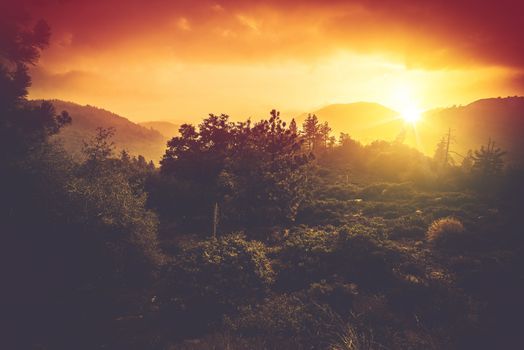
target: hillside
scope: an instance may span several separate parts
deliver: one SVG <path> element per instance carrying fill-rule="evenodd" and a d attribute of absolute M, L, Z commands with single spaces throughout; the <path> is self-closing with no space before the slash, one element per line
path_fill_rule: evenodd
<path fill-rule="evenodd" d="M 451 149 L 464 155 L 469 149 L 476 149 L 487 143 L 490 138 L 495 141 L 498 146 L 508 151 L 507 159 L 515 161 L 524 159 L 524 97 L 509 97 L 505 98 L 492 98 L 479 100 L 465 106 L 461 106 L 427 111 L 423 117 L 424 122 L 419 128 L 420 139 L 424 141 L 424 146 L 431 149 L 445 133 L 451 127 L 452 135 L 452 144 Z"/>
<path fill-rule="evenodd" d="M 171 139 L 173 136 L 178 135 L 178 131 L 180 127 L 180 124 L 177 124 L 165 121 L 150 121 L 146 122 L 138 123 L 138 125 L 142 126 L 149 129 L 157 131 L 161 134 L 167 139 L 165 140 Z"/>
<path fill-rule="evenodd" d="M 142 155 L 147 159 L 157 162 L 163 154 L 165 149 L 165 142 L 166 138 L 158 131 L 138 125 L 123 117 L 109 111 L 89 105 L 83 106 L 74 103 L 57 100 L 51 100 L 58 113 L 63 110 L 68 111 L 72 118 L 72 124 L 62 129 L 60 133 L 56 137 L 62 141 L 66 149 L 71 152 L 74 156 L 79 156 L 84 141 L 89 139 L 95 134 L 97 126 L 106 128 L 113 127 L 116 131 L 114 138 L 117 150 L 118 151 L 125 149 L 134 155 Z"/>
<path fill-rule="evenodd" d="M 343 104 L 337 104 L 329 105 L 310 113 L 317 115 L 321 121 L 327 121 L 331 127 L 334 135 L 338 136 L 340 132 L 348 133 L 354 138 L 366 143 L 370 142 L 379 138 L 387 140 L 395 139 L 402 130 L 403 126 L 403 121 L 398 118 L 398 113 L 386 107 L 376 103 L 360 102 L 355 103 Z M 307 113 L 299 115 L 296 120 L 300 126 L 307 116 Z"/>
<path fill-rule="evenodd" d="M 342 132 L 348 133 L 354 138 L 364 143 L 368 143 L 377 139 L 394 140 L 401 132 L 405 131 L 405 142 L 410 145 L 416 147 L 428 155 L 433 155 L 436 145 L 451 127 L 452 135 L 451 151 L 459 153 L 453 155 L 457 162 L 461 162 L 461 156 L 471 149 L 478 149 L 482 145 L 486 144 L 490 138 L 495 141 L 498 146 L 508 151 L 507 160 L 518 161 L 524 159 L 524 97 L 508 97 L 506 98 L 492 98 L 479 100 L 465 106 L 434 109 L 425 112 L 415 129 L 410 125 L 406 125 L 396 112 L 379 104 L 361 102 L 357 103 L 329 105 L 311 113 L 317 115 L 321 121 L 327 121 L 332 128 L 335 136 Z M 304 113 L 295 118 L 300 126 L 308 114 Z"/>

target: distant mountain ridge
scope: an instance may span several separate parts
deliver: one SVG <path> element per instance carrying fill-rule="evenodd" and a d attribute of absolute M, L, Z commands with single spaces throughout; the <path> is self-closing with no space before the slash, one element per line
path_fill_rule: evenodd
<path fill-rule="evenodd" d="M 150 121 L 146 122 L 142 122 L 137 124 L 149 129 L 158 131 L 161 134 L 168 140 L 172 138 L 178 134 L 181 123 L 174 123 L 166 121 Z"/>
<path fill-rule="evenodd" d="M 393 141 L 400 135 L 404 135 L 406 143 L 431 156 L 434 152 L 437 144 L 450 128 L 452 133 L 451 154 L 458 163 L 469 149 L 478 149 L 492 139 L 500 147 L 508 152 L 506 159 L 524 163 L 524 97 L 498 97 L 478 100 L 467 105 L 433 109 L 424 112 L 422 118 L 415 126 L 405 124 L 398 112 L 376 103 L 363 102 L 329 105 L 310 113 L 317 115 L 321 122 L 327 121 L 333 130 L 333 135 L 338 136 L 341 131 L 347 133 L 352 137 L 364 143 L 369 143 L 378 139 Z M 165 151 L 167 141 L 178 134 L 179 124 L 163 121 L 155 121 L 136 124 L 126 118 L 101 108 L 57 100 L 51 100 L 57 111 L 67 110 L 73 118 L 72 125 L 65 127 L 57 137 L 63 141 L 65 148 L 75 156 L 79 155 L 84 141 L 94 136 L 97 127 L 113 127 L 116 131 L 114 139 L 118 150 L 126 149 L 133 155 L 141 155 L 156 162 L 160 160 Z M 304 112 L 295 118 L 300 127 L 308 114 Z"/>
<path fill-rule="evenodd" d="M 516 162 L 524 162 L 524 97 L 513 97 L 480 99 L 467 105 L 433 109 L 423 113 L 422 118 L 415 126 L 406 124 L 399 113 L 376 103 L 359 102 L 355 103 L 329 105 L 310 113 L 318 116 L 321 122 L 327 121 L 332 128 L 335 136 L 342 132 L 348 133 L 352 137 L 364 143 L 368 143 L 378 139 L 393 140 L 398 136 L 403 135 L 405 143 L 417 148 L 428 155 L 433 155 L 437 144 L 448 132 L 451 127 L 452 140 L 451 144 L 452 156 L 458 163 L 469 150 L 479 149 L 482 145 L 486 145 L 489 139 L 495 141 L 497 145 L 508 152 L 506 159 Z M 296 117 L 297 124 L 301 125 L 308 113 L 304 113 Z"/>
<path fill-rule="evenodd" d="M 423 116 L 426 127 L 420 129 L 420 139 L 436 142 L 451 128 L 452 140 L 451 149 L 464 155 L 469 149 L 478 149 L 482 145 L 486 145 L 490 139 L 495 142 L 497 146 L 508 152 L 506 158 L 513 161 L 524 162 L 524 97 L 513 97 L 480 99 L 467 105 L 427 111 Z"/>
<path fill-rule="evenodd" d="M 377 103 L 363 102 L 356 102 L 345 104 L 333 104 L 324 107 L 311 113 L 316 115 L 321 122 L 327 121 L 332 129 L 334 135 L 338 137 L 341 132 L 349 133 L 354 138 L 362 142 L 367 143 L 371 142 L 379 138 L 387 140 L 394 140 L 402 130 L 403 121 L 399 117 L 399 113 L 395 111 Z M 301 125 L 309 113 L 304 113 L 296 117 L 297 124 Z"/>
<path fill-rule="evenodd" d="M 160 132 L 142 126 L 132 122 L 126 118 L 104 109 L 88 105 L 83 106 L 72 102 L 68 102 L 60 100 L 49 100 L 54 106 L 57 112 L 66 111 L 72 116 L 72 123 L 62 129 L 56 138 L 62 141 L 66 150 L 76 157 L 80 156 L 83 144 L 95 135 L 97 127 L 107 128 L 111 127 L 115 129 L 114 141 L 118 152 L 124 149 L 133 155 L 142 155 L 148 160 L 159 161 L 165 151 L 166 145 L 166 139 Z M 33 103 L 39 103 L 43 101 L 34 99 Z"/>

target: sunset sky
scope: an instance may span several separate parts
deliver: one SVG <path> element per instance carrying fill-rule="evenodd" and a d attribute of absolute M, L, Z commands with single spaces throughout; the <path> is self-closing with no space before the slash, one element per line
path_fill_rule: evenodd
<path fill-rule="evenodd" d="M 24 0 L 25 6 L 34 19 L 43 18 L 50 24 L 53 33 L 51 45 L 43 54 L 39 65 L 32 70 L 33 86 L 30 91 L 30 98 L 57 98 L 105 108 L 136 121 L 155 120 L 197 120 L 209 113 L 226 113 L 239 118 L 265 115 L 272 107 L 291 114 L 315 110 L 327 104 L 372 101 L 400 111 L 412 105 L 422 109 L 468 103 L 480 98 L 524 94 L 524 3 L 520 1 L 317 1 L 190 1 L 126 0 L 114 1 Z"/>

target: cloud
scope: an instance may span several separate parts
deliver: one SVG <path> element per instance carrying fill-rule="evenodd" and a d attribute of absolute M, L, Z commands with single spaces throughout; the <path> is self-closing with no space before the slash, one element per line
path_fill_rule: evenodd
<path fill-rule="evenodd" d="M 268 1 L 214 0 L 198 2 L 186 0 L 20 0 L 36 18 L 46 18 L 53 31 L 52 46 L 45 50 L 40 61 L 41 71 L 35 70 L 31 96 L 57 97 L 104 106 L 127 115 L 146 116 L 150 114 L 172 116 L 176 113 L 202 115 L 209 111 L 245 114 L 276 107 L 297 109 L 337 102 L 370 100 L 393 105 L 390 97 L 398 87 L 409 86 L 418 91 L 424 107 L 469 102 L 479 97 L 524 93 L 524 43 L 521 39 L 521 25 L 524 21 L 524 2 L 507 0 L 494 2 L 465 0 L 445 1 L 386 0 L 320 1 Z"/>
<path fill-rule="evenodd" d="M 180 30 L 185 31 L 189 31 L 191 30 L 191 26 L 189 21 L 188 19 L 184 17 L 177 18 L 176 25 Z"/>
<path fill-rule="evenodd" d="M 95 0 L 91 1 L 25 0 L 33 15 L 47 18 L 59 38 L 65 31 L 72 34 L 72 45 L 78 48 L 104 50 L 124 42 L 147 46 L 146 38 L 156 37 L 160 40 L 149 42 L 152 50 L 157 44 L 175 47 L 179 57 L 192 60 L 247 60 L 270 58 L 274 52 L 279 57 L 286 56 L 296 58 L 298 54 L 305 60 L 328 54 L 340 49 L 357 52 L 379 52 L 401 58 L 407 65 L 428 67 L 461 66 L 488 64 L 524 68 L 524 42 L 521 38 L 521 26 L 524 21 L 524 3 L 518 0 L 482 1 L 460 0 L 452 1 L 391 1 L 280 1 L 250 2 L 240 1 L 202 2 L 155 0 Z M 168 29 L 174 15 L 178 34 Z M 182 32 L 192 31 L 190 39 L 181 37 Z M 215 53 L 211 55 L 205 53 L 204 47 Z M 235 33 L 234 37 L 223 33 Z M 256 42 L 251 42 L 256 33 Z"/>
<path fill-rule="evenodd" d="M 78 88 L 79 85 L 89 85 L 96 82 L 99 83 L 101 77 L 95 74 L 88 72 L 77 70 L 72 70 L 61 73 L 54 73 L 38 66 L 32 68 L 31 71 L 32 85 L 37 87 L 40 90 L 52 92 L 61 91 Z"/>

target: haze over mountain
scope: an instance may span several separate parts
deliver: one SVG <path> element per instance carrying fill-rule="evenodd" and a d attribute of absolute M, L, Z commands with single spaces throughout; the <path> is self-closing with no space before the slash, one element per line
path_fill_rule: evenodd
<path fill-rule="evenodd" d="M 440 109 L 436 109 L 425 112 L 419 127 L 419 137 L 423 142 L 424 150 L 431 149 L 431 142 L 436 143 L 451 127 L 452 140 L 451 149 L 456 152 L 464 154 L 470 149 L 478 149 L 482 145 L 486 145 L 489 139 L 495 142 L 497 146 L 508 152 L 507 159 L 514 161 L 522 161 L 524 157 L 524 97 L 514 97 L 481 99 L 467 105 Z"/>
<path fill-rule="evenodd" d="M 181 123 L 174 123 L 166 121 L 150 121 L 138 123 L 138 125 L 157 131 L 161 134 L 168 140 L 177 135 L 178 135 L 178 131 L 180 127 Z"/>
<path fill-rule="evenodd" d="M 315 114 L 321 122 L 327 121 L 332 130 L 333 134 L 338 137 L 340 132 L 348 133 L 354 138 L 364 143 L 372 142 L 378 138 L 386 140 L 394 140 L 403 128 L 403 121 L 399 117 L 399 113 L 380 104 L 367 102 L 355 102 L 357 103 L 339 104 L 332 104 L 310 113 L 304 113 L 299 115 L 296 119 L 298 125 L 302 125 L 308 114 Z"/>
<path fill-rule="evenodd" d="M 490 138 L 500 147 L 508 152 L 507 160 L 519 160 L 524 158 L 524 97 L 500 97 L 479 100 L 464 106 L 458 106 L 434 109 L 424 112 L 420 120 L 414 125 L 405 123 L 400 113 L 376 103 L 359 102 L 355 103 L 329 105 L 310 113 L 316 114 L 321 122 L 327 121 L 333 130 L 333 134 L 338 137 L 340 132 L 346 132 L 353 138 L 363 143 L 368 143 L 378 139 L 391 141 L 402 135 L 406 143 L 417 148 L 429 156 L 433 155 L 437 144 L 448 132 L 451 127 L 451 146 L 452 156 L 459 162 L 470 149 L 479 149 L 482 145 L 486 145 Z M 296 118 L 298 125 L 302 123 L 307 116 L 306 112 Z"/>
<path fill-rule="evenodd" d="M 166 137 L 162 135 L 159 131 L 144 127 L 132 122 L 126 118 L 101 108 L 88 105 L 83 106 L 75 103 L 58 100 L 51 100 L 57 112 L 65 110 L 72 116 L 72 124 L 64 127 L 56 137 L 63 141 L 65 149 L 76 157 L 80 156 L 83 144 L 95 135 L 97 127 L 101 127 L 106 128 L 113 127 L 116 132 L 113 139 L 118 152 L 125 149 L 132 155 L 142 155 L 148 160 L 159 161 L 165 150 Z M 37 100 L 33 102 L 41 102 Z"/>
<path fill-rule="evenodd" d="M 500 147 L 508 152 L 507 160 L 524 160 L 524 97 L 498 97 L 479 100 L 467 105 L 433 109 L 423 113 L 421 120 L 414 125 L 406 124 L 398 112 L 377 103 L 361 102 L 329 105 L 310 113 L 316 114 L 321 122 L 327 121 L 337 137 L 342 132 L 348 133 L 351 137 L 363 143 L 369 143 L 378 139 L 391 141 L 403 136 L 405 143 L 417 148 L 426 154 L 432 156 L 439 141 L 451 130 L 451 146 L 452 156 L 458 163 L 470 149 L 477 149 L 486 144 L 490 138 Z M 97 127 L 114 127 L 116 131 L 114 139 L 118 151 L 125 149 L 134 155 L 140 154 L 151 160 L 158 161 L 164 153 L 167 140 L 178 134 L 179 124 L 165 121 L 153 121 L 136 124 L 126 118 L 106 110 L 88 105 L 84 106 L 59 100 L 51 100 L 57 111 L 67 110 L 73 118 L 73 123 L 62 130 L 57 137 L 63 140 L 66 149 L 76 156 L 80 154 L 83 143 L 94 135 Z M 308 113 L 302 113 L 295 118 L 300 127 Z"/>

